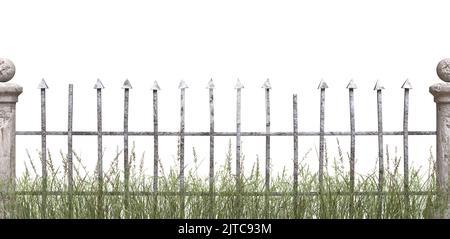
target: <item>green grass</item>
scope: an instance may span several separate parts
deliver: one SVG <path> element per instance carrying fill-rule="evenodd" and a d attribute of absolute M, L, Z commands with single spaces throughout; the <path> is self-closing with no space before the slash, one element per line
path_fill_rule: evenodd
<path fill-rule="evenodd" d="M 340 195 L 336 193 L 350 192 L 349 173 L 343 168 L 348 162 L 348 156 L 344 156 L 339 147 L 339 154 L 325 170 L 324 184 L 320 195 L 305 195 L 301 193 L 319 192 L 318 175 L 309 168 L 305 161 L 309 155 L 309 151 L 299 161 L 299 194 L 296 204 L 293 200 L 293 178 L 284 171 L 272 178 L 270 191 L 285 193 L 280 196 L 265 197 L 264 177 L 261 173 L 262 169 L 258 157 L 253 166 L 242 179 L 242 192 L 260 192 L 257 196 L 246 196 L 236 193 L 236 180 L 231 165 L 233 158 L 231 143 L 223 165 L 215 171 L 215 189 L 219 196 L 215 196 L 214 204 L 211 204 L 211 197 L 207 193 L 209 189 L 208 178 L 197 176 L 198 162 L 194 152 L 195 167 L 185 172 L 186 192 L 207 192 L 203 195 L 188 195 L 184 197 L 185 203 L 184 218 L 428 218 L 433 217 L 437 206 L 436 196 L 430 193 L 435 190 L 435 177 L 433 169 L 433 158 L 430 152 L 430 169 L 428 173 L 422 173 L 415 169 L 410 168 L 409 191 L 430 191 L 429 195 L 410 196 L 408 205 L 403 194 L 403 177 L 399 169 L 401 158 L 397 156 L 386 155 L 386 165 L 384 190 L 386 194 L 382 197 L 381 215 L 379 215 L 379 196 L 375 194 L 371 195 L 355 195 L 353 201 L 351 195 Z M 124 194 L 99 196 L 96 172 L 89 173 L 78 155 L 74 154 L 74 179 L 72 211 L 70 211 L 67 181 L 67 157 L 61 152 L 64 164 L 62 169 L 54 168 L 52 155 L 48 154 L 48 191 L 61 191 L 60 195 L 47 195 L 45 209 L 41 195 L 29 195 L 18 193 L 5 210 L 13 210 L 12 218 L 69 218 L 71 213 L 73 218 L 181 218 L 181 196 L 167 195 L 136 195 L 132 192 L 152 192 L 153 177 L 144 175 L 143 157 L 138 161 L 133 147 L 130 157 L 131 162 L 129 187 L 131 193 L 126 207 Z M 119 166 L 122 162 L 121 152 L 117 152 L 116 156 L 105 172 L 103 191 L 120 192 L 124 190 L 123 173 Z M 42 181 L 30 156 L 26 172 L 17 179 L 16 188 L 17 192 L 32 192 L 41 190 Z M 178 165 L 166 170 L 160 162 L 159 192 L 179 192 Z M 364 175 L 356 175 L 355 192 L 378 192 L 378 169 L 374 169 L 371 173 Z M 88 191 L 93 194 L 81 194 Z M 327 155 L 326 165 L 329 160 Z"/>

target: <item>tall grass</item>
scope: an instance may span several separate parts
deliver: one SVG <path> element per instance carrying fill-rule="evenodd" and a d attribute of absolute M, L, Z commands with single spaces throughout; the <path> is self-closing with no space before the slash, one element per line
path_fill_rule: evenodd
<path fill-rule="evenodd" d="M 379 194 L 350 196 L 350 175 L 345 169 L 349 161 L 340 148 L 331 165 L 326 167 L 323 187 L 320 194 L 309 194 L 319 191 L 318 176 L 304 161 L 309 155 L 309 150 L 299 162 L 299 185 L 297 202 L 294 202 L 292 177 L 284 170 L 272 178 L 270 192 L 279 192 L 281 195 L 265 197 L 264 177 L 261 173 L 259 158 L 242 178 L 242 193 L 237 195 L 235 176 L 231 167 L 233 160 L 231 142 L 223 164 L 215 173 L 215 190 L 217 194 L 213 197 L 208 194 L 209 188 L 208 178 L 198 176 L 197 171 L 199 167 L 197 157 L 194 150 L 194 167 L 187 171 L 185 183 L 186 191 L 193 193 L 182 196 L 172 194 L 179 191 L 178 165 L 167 169 L 160 163 L 159 192 L 173 192 L 156 195 L 151 194 L 153 178 L 144 174 L 144 154 L 138 161 L 133 146 L 130 157 L 130 191 L 128 207 L 124 203 L 125 195 L 121 193 L 124 189 L 123 173 L 119 166 L 122 152 L 118 150 L 104 177 L 103 192 L 112 192 L 104 193 L 102 207 L 98 207 L 99 188 L 96 179 L 96 172 L 89 173 L 78 154 L 74 154 L 74 176 L 72 205 L 68 206 L 70 197 L 67 184 L 67 158 L 62 152 L 63 168 L 55 168 L 52 155 L 48 154 L 48 192 L 58 193 L 47 193 L 46 204 L 44 209 L 42 196 L 35 192 L 41 191 L 42 180 L 30 154 L 25 173 L 16 180 L 16 194 L 6 210 L 13 210 L 11 217 L 22 218 L 100 218 L 180 218 L 181 200 L 185 200 L 184 217 L 189 218 L 375 218 L 380 217 L 378 204 Z M 415 168 L 410 169 L 409 190 L 413 192 L 418 191 L 428 191 L 426 195 L 410 195 L 408 204 L 403 193 L 403 177 L 399 169 L 401 158 L 387 154 L 384 191 L 381 218 L 432 218 L 436 209 L 436 197 L 433 193 L 435 189 L 434 160 L 431 152 L 429 160 L 431 167 L 425 175 Z M 378 171 L 375 167 L 368 175 L 357 175 L 355 183 L 355 192 L 378 192 Z M 330 161 L 327 154 L 326 163 Z"/>

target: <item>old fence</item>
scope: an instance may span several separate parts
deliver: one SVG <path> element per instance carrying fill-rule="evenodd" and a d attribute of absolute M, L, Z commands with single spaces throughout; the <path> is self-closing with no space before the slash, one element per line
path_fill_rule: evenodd
<path fill-rule="evenodd" d="M 180 217 L 184 217 L 184 196 L 196 194 L 185 190 L 184 163 L 184 150 L 185 136 L 208 136 L 210 141 L 209 162 L 209 192 L 199 193 L 210 197 L 212 206 L 216 194 L 214 184 L 214 139 L 218 136 L 231 136 L 236 137 L 236 190 L 238 196 L 255 195 L 265 196 L 266 202 L 268 197 L 282 194 L 283 193 L 270 191 L 271 167 L 270 169 L 271 136 L 285 136 L 292 137 L 293 143 L 293 193 L 294 211 L 297 211 L 297 200 L 300 195 L 321 195 L 324 175 L 324 152 L 325 136 L 335 135 L 344 136 L 350 136 L 350 191 L 339 193 L 346 195 L 378 195 L 379 212 L 381 216 L 382 203 L 384 174 L 383 155 L 383 135 L 403 135 L 404 162 L 404 188 L 402 193 L 408 205 L 409 195 L 424 195 L 430 192 L 410 191 L 408 187 L 409 183 L 408 140 L 409 135 L 436 135 L 437 155 L 436 153 L 437 187 L 439 192 L 446 193 L 448 188 L 448 169 L 450 125 L 450 71 L 450 59 L 444 59 L 437 65 L 437 72 L 439 76 L 445 83 L 439 83 L 430 87 L 430 91 L 434 96 L 437 107 L 437 131 L 408 131 L 409 93 L 412 87 L 407 79 L 402 86 L 404 97 L 403 129 L 399 131 L 383 131 L 382 102 L 382 92 L 384 88 L 377 82 L 374 88 L 377 95 L 377 113 L 378 127 L 377 131 L 355 131 L 354 97 L 355 83 L 351 80 L 347 86 L 350 112 L 349 119 L 350 131 L 325 131 L 325 95 L 328 85 L 322 80 L 318 87 L 320 91 L 320 129 L 316 132 L 303 132 L 298 130 L 297 95 L 293 94 L 292 103 L 292 132 L 271 132 L 270 109 L 270 93 L 271 87 L 268 79 L 263 85 L 265 92 L 265 98 L 266 128 L 264 132 L 249 132 L 241 131 L 241 91 L 244 87 L 238 79 L 236 86 L 236 132 L 216 132 L 214 126 L 214 85 L 212 80 L 208 83 L 209 97 L 209 108 L 210 128 L 209 132 L 185 132 L 185 91 L 188 87 L 183 80 L 179 83 L 180 95 L 180 127 L 178 131 L 164 132 L 158 130 L 158 92 L 160 88 L 155 80 L 153 87 L 153 131 L 128 131 L 128 120 L 129 94 L 132 87 L 128 79 L 123 83 L 124 100 L 123 131 L 102 131 L 102 91 L 104 87 L 101 81 L 97 80 L 95 86 L 97 97 L 97 131 L 74 131 L 72 127 L 73 119 L 73 85 L 69 85 L 68 94 L 68 125 L 66 131 L 46 131 L 46 91 L 48 87 L 43 79 L 39 85 L 41 93 L 41 131 L 15 131 L 15 107 L 23 88 L 13 83 L 7 83 L 14 75 L 15 69 L 13 63 L 5 58 L 0 60 L 0 182 L 5 183 L 15 182 L 15 141 L 16 135 L 40 135 L 42 146 L 41 156 L 42 162 L 42 191 L 36 192 L 14 192 L 18 194 L 27 194 L 42 195 L 42 207 L 45 212 L 47 195 L 56 195 L 64 192 L 53 192 L 47 190 L 47 147 L 46 142 L 47 136 L 56 135 L 66 135 L 68 140 L 67 150 L 69 207 L 72 207 L 73 183 L 72 137 L 76 135 L 97 136 L 98 160 L 97 166 L 99 190 L 99 207 L 101 207 L 102 195 L 124 195 L 124 204 L 127 208 L 130 194 L 154 195 L 156 200 L 156 195 L 169 195 L 180 196 L 180 202 L 181 208 Z M 152 191 L 146 192 L 131 192 L 127 186 L 130 174 L 128 142 L 128 136 L 153 136 L 154 157 L 153 162 L 154 170 L 153 175 L 154 179 Z M 265 193 L 241 192 L 241 136 L 265 136 Z M 355 146 L 356 136 L 372 135 L 378 137 L 378 192 L 363 192 L 355 191 Z M 103 150 L 102 142 L 103 136 L 123 136 L 124 172 L 125 187 L 123 192 L 103 192 Z M 298 136 L 319 136 L 319 169 L 318 176 L 319 190 L 315 192 L 298 192 Z M 179 136 L 179 157 L 180 161 L 179 176 L 179 192 L 163 192 L 158 190 L 159 136 Z"/>

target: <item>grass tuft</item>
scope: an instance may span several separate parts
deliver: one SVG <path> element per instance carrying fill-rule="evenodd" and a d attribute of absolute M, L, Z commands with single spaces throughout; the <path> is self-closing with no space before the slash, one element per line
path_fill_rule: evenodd
<path fill-rule="evenodd" d="M 74 166 L 73 195 L 68 194 L 67 172 L 68 168 L 66 155 L 62 151 L 63 169 L 55 168 L 50 153 L 48 157 L 48 172 L 46 205 L 43 209 L 43 198 L 39 193 L 43 184 L 32 158 L 29 153 L 24 174 L 16 179 L 16 195 L 2 195 L 4 203 L 0 204 L 3 211 L 14 212 L 7 215 L 14 218 L 69 218 L 71 214 L 73 218 L 179 218 L 181 214 L 188 218 L 379 218 L 379 200 L 382 199 L 381 218 L 432 218 L 436 210 L 434 159 L 430 151 L 430 170 L 424 175 L 418 169 L 410 168 L 409 192 L 429 192 L 422 195 L 409 195 L 408 199 L 403 193 L 403 176 L 399 171 L 401 157 L 386 154 L 386 166 L 384 192 L 382 198 L 378 194 L 378 168 L 373 169 L 368 175 L 355 175 L 355 195 L 349 195 L 351 188 L 349 172 L 344 167 L 349 161 L 348 156 L 343 153 L 338 141 L 338 154 L 331 163 L 325 155 L 330 166 L 324 172 L 324 184 L 320 194 L 314 193 L 319 191 L 318 176 L 305 162 L 311 151 L 307 151 L 299 163 L 299 193 L 295 201 L 292 175 L 288 175 L 285 170 L 272 177 L 270 192 L 279 192 L 279 196 L 271 196 L 265 201 L 264 177 L 261 173 L 260 160 L 258 156 L 251 170 L 242 177 L 242 195 L 236 192 L 236 178 L 231 167 L 233 156 L 231 141 L 223 165 L 215 173 L 215 196 L 209 195 L 209 178 L 197 176 L 199 162 L 194 148 L 194 166 L 186 172 L 185 187 L 190 194 L 184 195 L 185 205 L 184 214 L 180 213 L 182 197 L 174 194 L 179 191 L 179 165 L 167 169 L 160 163 L 159 193 L 156 197 L 152 192 L 153 177 L 145 175 L 144 162 L 144 154 L 137 160 L 133 144 L 130 155 L 130 174 L 128 203 L 125 203 L 123 172 L 119 167 L 122 151 L 118 149 L 104 176 L 102 203 L 99 209 L 99 189 L 95 173 L 89 173 L 79 156 L 74 152 Z M 357 192 L 373 192 L 369 195 L 362 195 Z"/>

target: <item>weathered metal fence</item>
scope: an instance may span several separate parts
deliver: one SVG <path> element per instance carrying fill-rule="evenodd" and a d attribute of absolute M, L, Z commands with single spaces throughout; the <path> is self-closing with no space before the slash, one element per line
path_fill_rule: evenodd
<path fill-rule="evenodd" d="M 180 95 L 180 127 L 178 131 L 158 131 L 158 92 L 160 88 L 156 80 L 152 88 L 153 94 L 153 131 L 128 131 L 128 120 L 129 94 L 132 87 L 128 79 L 123 83 L 124 97 L 123 131 L 102 131 L 102 91 L 104 87 L 99 79 L 95 85 L 97 97 L 97 131 L 74 131 L 72 127 L 73 123 L 73 85 L 69 84 L 68 95 L 68 126 L 67 131 L 46 131 L 46 92 L 48 88 L 47 84 L 43 79 L 38 87 L 41 92 L 41 131 L 15 131 L 15 123 L 9 126 L 3 122 L 15 119 L 15 103 L 22 89 L 18 86 L 10 83 L 0 83 L 0 128 L 2 128 L 0 140 L 0 148 L 2 152 L 0 160 L 1 181 L 6 181 L 15 179 L 15 135 L 40 135 L 42 146 L 41 156 L 42 162 L 42 191 L 36 192 L 15 192 L 19 194 L 42 195 L 42 212 L 45 212 L 47 195 L 57 195 L 64 192 L 47 191 L 47 165 L 46 160 L 47 150 L 46 137 L 54 135 L 62 135 L 67 136 L 68 189 L 70 203 L 73 199 L 73 161 L 72 138 L 79 135 L 88 136 L 97 136 L 98 161 L 97 165 L 99 192 L 94 192 L 98 197 L 98 207 L 102 208 L 103 195 L 124 195 L 124 206 L 128 208 L 129 195 L 153 195 L 156 203 L 157 195 L 169 195 L 180 196 L 180 202 L 181 208 L 180 217 L 184 217 L 185 195 L 199 195 L 210 196 L 212 208 L 216 196 L 222 193 L 215 193 L 214 180 L 214 138 L 220 136 L 231 136 L 236 137 L 236 179 L 237 203 L 240 196 L 256 195 L 265 196 L 266 206 L 270 196 L 284 195 L 286 193 L 270 191 L 271 170 L 270 166 L 271 136 L 287 136 L 293 138 L 293 193 L 294 211 L 297 211 L 297 203 L 299 195 L 320 195 L 323 187 L 324 169 L 324 154 L 325 136 L 350 136 L 350 191 L 337 193 L 343 195 L 378 195 L 378 212 L 381 217 L 384 190 L 383 139 L 384 135 L 396 135 L 403 136 L 404 166 L 404 187 L 401 193 L 405 195 L 406 205 L 408 205 L 410 195 L 426 195 L 431 192 L 422 192 L 410 191 L 408 187 L 409 170 L 408 141 L 409 135 L 437 135 L 437 188 L 446 193 L 448 178 L 448 154 L 449 150 L 448 141 L 450 134 L 449 124 L 444 124 L 450 121 L 450 83 L 441 83 L 430 87 L 430 92 L 434 95 L 437 106 L 437 131 L 408 131 L 410 81 L 406 80 L 401 87 L 404 92 L 403 130 L 399 131 L 383 131 L 382 103 L 382 92 L 384 88 L 378 81 L 374 88 L 377 95 L 377 113 L 378 131 L 355 131 L 354 91 L 357 87 L 352 79 L 348 84 L 350 117 L 349 116 L 350 131 L 325 131 L 325 99 L 327 84 L 322 80 L 318 87 L 320 91 L 320 126 L 319 131 L 299 131 L 297 94 L 293 95 L 292 101 L 293 111 L 292 119 L 293 127 L 291 132 L 271 132 L 270 113 L 270 94 L 271 86 L 268 79 L 262 87 L 265 91 L 265 98 L 266 128 L 264 132 L 251 132 L 241 131 L 241 91 L 244 87 L 238 79 L 235 86 L 236 92 L 236 132 L 216 132 L 214 126 L 214 82 L 210 80 L 207 87 L 209 91 L 209 108 L 210 128 L 209 132 L 185 132 L 185 92 L 188 87 L 184 81 L 179 83 Z M 185 136 L 209 136 L 209 192 L 197 193 L 185 191 L 184 162 L 184 150 Z M 153 136 L 154 159 L 153 157 L 154 178 L 152 191 L 144 192 L 130 192 L 128 185 L 130 173 L 128 142 L 128 136 Z M 241 140 L 242 136 L 265 136 L 265 192 L 243 192 L 241 182 Z M 378 136 L 378 192 L 355 192 L 355 152 L 356 136 Z M 123 192 L 103 192 L 103 150 L 102 142 L 103 136 L 122 136 L 124 141 L 124 174 L 125 186 Z M 318 172 L 319 188 L 318 192 L 299 192 L 298 169 L 298 136 L 319 136 L 319 168 Z M 163 192 L 158 190 L 159 136 L 179 136 L 179 192 Z M 450 60 L 442 60 L 438 66 L 438 76 L 445 81 L 450 81 Z M 88 194 L 93 192 L 76 192 L 80 194 Z M 5 132 L 9 132 L 8 137 L 4 140 Z M 10 90 L 11 85 L 15 86 L 15 91 Z M 354 205 L 350 205 L 351 211 Z"/>

